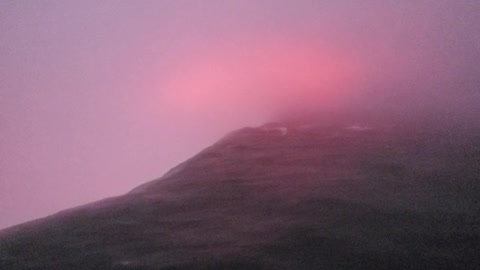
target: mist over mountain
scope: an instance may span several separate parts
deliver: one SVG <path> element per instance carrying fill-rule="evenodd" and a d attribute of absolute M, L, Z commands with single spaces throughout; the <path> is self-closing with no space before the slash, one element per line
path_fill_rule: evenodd
<path fill-rule="evenodd" d="M 0 1 L 0 179 L 0 229 L 102 198 L 122 194 L 146 180 L 155 178 L 217 140 L 229 130 L 308 115 L 329 122 L 335 121 L 335 115 L 349 115 L 347 122 L 364 121 L 365 117 L 422 121 L 429 126 L 451 126 L 455 129 L 471 126 L 480 121 L 479 62 L 480 57 L 480 0 L 417 0 L 413 1 L 381 0 L 345 1 L 280 0 L 228 1 L 221 0 L 143 1 L 44 1 Z"/>
<path fill-rule="evenodd" d="M 424 121 L 404 121 L 380 118 L 354 121 L 326 115 L 323 120 L 318 117 L 292 119 L 234 131 L 188 160 L 173 168 L 161 178 L 146 183 L 123 195 L 63 211 L 57 214 L 0 231 L 0 269 L 294 269 L 475 269 L 480 262 L 477 254 L 480 247 L 480 178 L 480 139 L 477 132 L 463 126 L 445 125 Z"/>
<path fill-rule="evenodd" d="M 480 188 L 480 0 L 378 0 L 344 1 L 333 0 L 177 1 L 42 1 L 0 1 L 0 250 L 0 270 L 179 269 L 478 269 L 480 244 L 479 196 Z"/>

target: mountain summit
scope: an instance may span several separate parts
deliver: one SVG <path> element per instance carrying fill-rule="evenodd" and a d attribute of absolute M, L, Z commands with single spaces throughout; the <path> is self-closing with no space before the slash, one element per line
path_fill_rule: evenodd
<path fill-rule="evenodd" d="M 174 168 L 160 178 L 139 186 L 127 194 L 61 212 L 52 216 L 9 228 L 0 232 L 0 269 L 257 269 L 477 269 L 480 262 L 477 252 L 480 248 L 480 138 L 445 129 L 414 125 L 349 123 L 324 125 L 313 123 L 271 123 L 260 127 L 240 129 L 227 135 L 215 144 Z"/>

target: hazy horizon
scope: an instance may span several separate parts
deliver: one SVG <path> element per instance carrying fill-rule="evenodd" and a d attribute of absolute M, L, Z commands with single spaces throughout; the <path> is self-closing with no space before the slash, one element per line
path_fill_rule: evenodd
<path fill-rule="evenodd" d="M 440 122 L 474 122 L 478 125 L 480 110 L 480 17 L 480 1 L 427 0 L 411 2 L 383 0 L 357 1 L 146 1 L 4 1 L 0 3 L 0 150 L 0 229 L 104 198 L 123 194 L 143 183 L 159 177 L 169 169 L 213 143 L 229 131 L 245 126 L 252 126 L 287 116 L 328 111 L 376 115 L 382 114 L 414 119 L 434 117 Z"/>

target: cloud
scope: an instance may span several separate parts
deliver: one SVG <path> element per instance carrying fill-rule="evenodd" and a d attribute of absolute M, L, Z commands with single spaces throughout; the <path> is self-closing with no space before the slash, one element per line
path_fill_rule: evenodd
<path fill-rule="evenodd" d="M 163 91 L 162 101 L 177 113 L 192 116 L 196 114 L 220 114 L 229 117 L 240 114 L 259 114 L 263 116 L 285 111 L 293 111 L 321 106 L 329 106 L 338 105 L 342 98 L 348 93 L 361 77 L 361 66 L 345 51 L 315 42 L 302 42 L 297 39 L 283 40 L 259 39 L 240 40 L 235 44 L 220 44 L 188 54 L 178 61 L 175 69 L 169 74 L 161 87 Z"/>

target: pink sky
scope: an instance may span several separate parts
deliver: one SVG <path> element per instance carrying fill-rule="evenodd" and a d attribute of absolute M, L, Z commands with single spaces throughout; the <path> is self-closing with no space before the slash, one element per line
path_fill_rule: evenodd
<path fill-rule="evenodd" d="M 480 56 L 480 1 L 413 1 L 252 1 L 213 1 L 2 1 L 0 8 L 0 228 L 48 215 L 63 209 L 124 193 L 145 182 L 161 176 L 166 170 L 213 143 L 228 131 L 248 125 L 258 125 L 281 113 L 323 107 L 339 110 L 352 107 L 370 110 L 395 110 L 407 113 L 429 110 L 473 116 L 479 100 Z"/>

